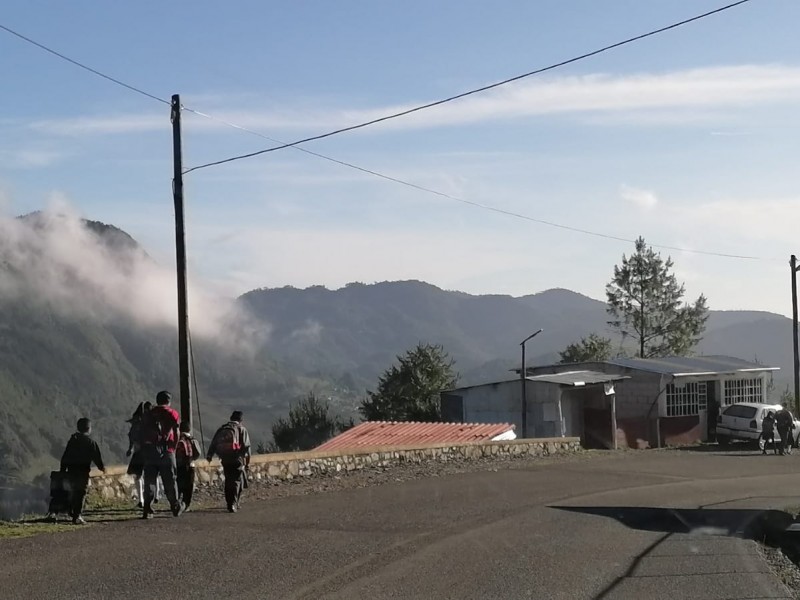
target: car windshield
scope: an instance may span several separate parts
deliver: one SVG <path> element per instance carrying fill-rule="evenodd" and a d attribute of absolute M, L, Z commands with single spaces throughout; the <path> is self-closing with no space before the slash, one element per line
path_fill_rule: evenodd
<path fill-rule="evenodd" d="M 734 405 L 725 410 L 723 414 L 730 417 L 734 417 L 750 419 L 756 416 L 757 408 L 752 406 L 738 405 Z"/>

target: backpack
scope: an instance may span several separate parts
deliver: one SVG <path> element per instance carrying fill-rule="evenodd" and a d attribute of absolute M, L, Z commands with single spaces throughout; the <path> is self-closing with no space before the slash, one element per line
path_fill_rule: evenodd
<path fill-rule="evenodd" d="M 788 410 L 784 410 L 779 411 L 776 415 L 776 423 L 780 429 L 793 429 L 793 419 L 791 414 Z"/>
<path fill-rule="evenodd" d="M 217 453 L 221 456 L 227 456 L 239 453 L 241 449 L 240 441 L 240 431 L 239 426 L 233 423 L 227 423 L 220 428 L 215 435 L 215 445 Z"/>
<path fill-rule="evenodd" d="M 194 459 L 194 451 L 191 439 L 185 436 L 181 436 L 177 443 L 176 450 L 176 461 L 182 464 L 186 464 L 191 463 Z"/>
<path fill-rule="evenodd" d="M 150 412 L 145 413 L 142 417 L 140 428 L 140 437 L 142 446 L 154 446 L 162 453 L 166 451 L 167 442 L 169 433 L 164 426 L 161 416 L 161 411 L 154 407 Z"/>

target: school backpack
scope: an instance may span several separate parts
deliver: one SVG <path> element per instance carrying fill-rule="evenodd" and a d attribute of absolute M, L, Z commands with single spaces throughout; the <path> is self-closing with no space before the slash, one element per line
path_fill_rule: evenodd
<path fill-rule="evenodd" d="M 176 461 L 181 464 L 186 464 L 192 462 L 194 459 L 194 452 L 191 438 L 182 435 L 177 442 L 176 451 Z"/>
<path fill-rule="evenodd" d="M 140 429 L 141 446 L 155 446 L 161 453 L 165 452 L 170 432 L 168 428 L 164 426 L 162 415 L 163 411 L 157 408 L 154 408 L 143 414 Z"/>
<path fill-rule="evenodd" d="M 227 456 L 239 453 L 241 449 L 240 442 L 240 431 L 238 425 L 231 422 L 224 425 L 219 429 L 215 435 L 215 446 L 217 453 L 221 456 Z"/>

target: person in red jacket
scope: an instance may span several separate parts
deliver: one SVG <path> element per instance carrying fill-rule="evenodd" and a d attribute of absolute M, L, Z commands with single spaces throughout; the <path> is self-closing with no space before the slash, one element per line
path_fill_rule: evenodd
<path fill-rule="evenodd" d="M 157 490 L 157 478 L 161 477 L 165 494 L 169 502 L 173 515 L 177 517 L 183 512 L 183 506 L 178 498 L 176 480 L 176 464 L 175 451 L 178 439 L 178 431 L 180 419 L 178 412 L 170 407 L 171 395 L 168 391 L 160 391 L 156 397 L 156 406 L 143 416 L 141 431 L 141 448 L 144 464 L 144 486 L 145 490 L 142 519 L 153 518 L 154 513 L 152 506 Z"/>

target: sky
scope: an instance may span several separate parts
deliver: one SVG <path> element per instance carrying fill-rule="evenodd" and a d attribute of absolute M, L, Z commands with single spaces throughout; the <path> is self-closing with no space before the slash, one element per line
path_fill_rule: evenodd
<path fill-rule="evenodd" d="M 618 239 L 610 239 L 519 218 L 409 187 L 291 148 L 186 174 L 187 240 L 192 280 L 229 297 L 260 287 L 305 286 L 415 279 L 468 293 L 525 295 L 560 286 L 600 299 L 615 267 L 640 235 L 672 257 L 689 301 L 704 293 L 711 309 L 749 309 L 791 313 L 789 255 L 800 252 L 795 229 L 800 220 L 800 36 L 796 35 L 800 4 L 794 0 L 755 0 L 728 11 L 576 63 L 418 113 L 304 145 L 307 150 L 472 203 Z M 118 3 L 6 0 L 0 10 L 1 24 L 162 100 L 178 92 L 185 107 L 213 116 L 213 120 L 183 111 L 183 147 L 185 168 L 270 147 L 274 140 L 293 141 L 504 80 L 724 5 L 726 0 L 587 0 L 394 2 L 154 2 Z M 162 265 L 175 265 L 170 106 L 92 75 L 0 30 L 0 214 L 19 215 L 65 202 L 83 217 L 117 225 L 135 237 Z M 730 259 L 686 250 L 753 257 Z M 230 122 L 260 134 L 226 126 Z"/>

